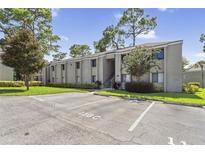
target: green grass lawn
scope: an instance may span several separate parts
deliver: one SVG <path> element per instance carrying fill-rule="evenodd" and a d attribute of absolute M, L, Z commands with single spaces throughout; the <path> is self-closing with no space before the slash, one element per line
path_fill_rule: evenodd
<path fill-rule="evenodd" d="M 52 94 L 59 93 L 76 92 L 88 92 L 88 91 L 83 89 L 67 88 L 63 88 L 49 87 L 41 86 L 38 86 L 34 87 L 30 87 L 30 90 L 28 91 L 27 92 L 26 87 L 0 87 L 0 96 L 24 96 L 35 95 Z"/>
<path fill-rule="evenodd" d="M 204 89 L 200 89 L 199 92 L 195 93 L 196 94 L 178 93 L 135 93 L 119 90 L 108 91 L 104 91 L 96 92 L 96 94 L 107 96 L 113 96 L 124 97 L 137 98 L 141 99 L 156 100 L 166 102 L 172 102 L 180 104 L 187 104 L 196 105 L 200 105 L 204 106 L 205 104 L 205 87 Z"/>

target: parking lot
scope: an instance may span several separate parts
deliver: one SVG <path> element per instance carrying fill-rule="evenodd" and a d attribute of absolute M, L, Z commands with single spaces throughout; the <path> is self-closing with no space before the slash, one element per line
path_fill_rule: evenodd
<path fill-rule="evenodd" d="M 91 93 L 65 93 L 63 94 L 59 94 L 35 96 L 0 96 L 0 144 L 157 144 L 170 145 L 175 144 L 179 145 L 192 144 L 205 144 L 205 108 L 192 107 L 177 105 L 165 104 L 158 102 L 140 102 L 114 97 L 107 97 L 94 95 Z"/>

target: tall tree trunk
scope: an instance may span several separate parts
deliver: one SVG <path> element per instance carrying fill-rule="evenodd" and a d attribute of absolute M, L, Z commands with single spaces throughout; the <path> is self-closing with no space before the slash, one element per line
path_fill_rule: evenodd
<path fill-rule="evenodd" d="M 133 46 L 135 46 L 135 41 L 136 37 L 134 32 L 133 37 Z"/>
<path fill-rule="evenodd" d="M 29 89 L 29 75 L 25 75 L 25 85 L 27 89 L 28 91 Z"/>

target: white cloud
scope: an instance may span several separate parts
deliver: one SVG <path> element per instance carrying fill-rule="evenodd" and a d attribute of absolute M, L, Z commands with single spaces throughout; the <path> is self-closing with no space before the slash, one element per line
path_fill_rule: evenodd
<path fill-rule="evenodd" d="M 60 38 L 65 41 L 68 41 L 69 39 L 67 36 L 61 35 Z"/>
<path fill-rule="evenodd" d="M 159 11 L 163 12 L 167 12 L 172 13 L 176 11 L 178 9 L 174 8 L 158 8 Z"/>
<path fill-rule="evenodd" d="M 58 8 L 52 8 L 52 17 L 57 17 L 60 9 Z"/>
<path fill-rule="evenodd" d="M 119 20 L 122 16 L 124 14 L 120 13 L 115 13 L 117 14 L 114 14 L 115 19 Z"/>
<path fill-rule="evenodd" d="M 158 8 L 158 10 L 163 12 L 168 10 L 166 9 L 168 8 Z"/>
<path fill-rule="evenodd" d="M 144 39 L 152 39 L 157 38 L 156 34 L 154 30 L 151 31 L 147 34 L 141 34 L 137 36 L 137 38 Z"/>
<path fill-rule="evenodd" d="M 200 53 L 196 53 L 195 56 L 201 58 L 205 58 L 205 53 L 201 52 Z"/>

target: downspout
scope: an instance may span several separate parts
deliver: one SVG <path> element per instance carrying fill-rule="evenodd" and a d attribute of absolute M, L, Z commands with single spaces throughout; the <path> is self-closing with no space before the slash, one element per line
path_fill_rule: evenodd
<path fill-rule="evenodd" d="M 165 46 L 164 49 L 164 92 L 167 92 L 167 46 Z"/>

